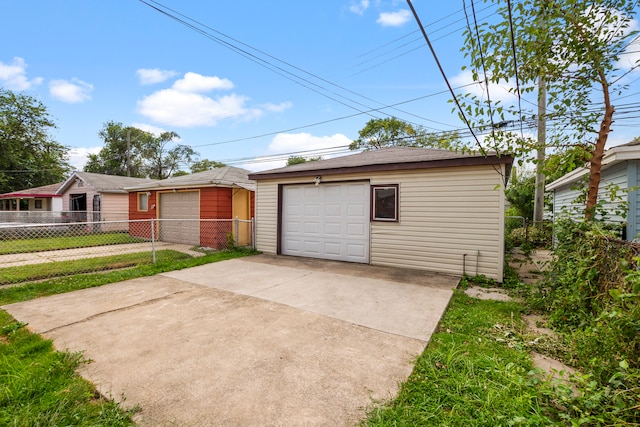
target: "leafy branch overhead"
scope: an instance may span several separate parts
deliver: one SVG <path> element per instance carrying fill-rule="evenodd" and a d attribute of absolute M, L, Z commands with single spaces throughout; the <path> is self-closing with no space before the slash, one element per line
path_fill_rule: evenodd
<path fill-rule="evenodd" d="M 359 137 L 350 144 L 349 150 L 369 150 L 392 146 L 422 147 L 448 149 L 454 149 L 461 146 L 460 138 L 457 132 L 429 133 L 423 128 L 409 123 L 394 117 L 388 117 L 386 118 L 369 120 L 366 124 L 359 132 Z"/>
<path fill-rule="evenodd" d="M 625 71 L 617 69 L 622 52 L 637 34 L 631 27 L 636 2 L 629 0 L 524 0 L 513 2 L 490 0 L 498 6 L 496 21 L 468 27 L 463 51 L 469 60 L 473 78 L 483 89 L 481 94 L 464 94 L 459 98 L 464 112 L 472 120 L 477 128 L 491 131 L 484 141 L 488 149 L 511 152 L 523 159 L 529 159 L 539 144 L 520 132 L 492 132 L 496 123 L 537 121 L 538 116 L 521 97 L 535 92 L 540 78 L 546 81 L 547 91 L 546 118 L 551 127 L 551 132 L 547 132 L 546 146 L 561 150 L 573 147 L 583 147 L 589 156 L 590 177 L 585 211 L 587 220 L 592 217 L 597 200 L 602 158 L 612 126 L 615 109 L 611 96 L 623 92 Z M 491 98 L 488 88 L 507 87 L 516 101 L 504 104 Z"/>

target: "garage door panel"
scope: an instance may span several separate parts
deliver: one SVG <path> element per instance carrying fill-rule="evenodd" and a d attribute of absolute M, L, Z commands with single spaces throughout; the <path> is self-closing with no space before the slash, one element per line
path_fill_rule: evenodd
<path fill-rule="evenodd" d="M 342 255 L 342 245 L 338 242 L 334 243 L 328 242 L 325 245 L 325 252 L 327 255 L 339 257 Z"/>
<path fill-rule="evenodd" d="M 308 240 L 304 241 L 304 251 L 305 253 L 314 254 L 318 255 L 320 252 L 321 245 L 319 241 L 315 240 Z"/>
<path fill-rule="evenodd" d="M 305 222 L 304 225 L 304 231 L 306 235 L 319 235 L 321 230 L 321 224 L 318 222 Z"/>
<path fill-rule="evenodd" d="M 354 245 L 348 244 L 347 247 L 347 252 L 349 256 L 356 257 L 363 257 L 365 256 L 364 249 L 362 245 Z"/>
<path fill-rule="evenodd" d="M 325 226 L 325 235 L 330 236 L 338 236 L 338 238 L 341 234 L 341 228 L 342 230 L 341 224 L 337 223 L 326 223 Z"/>
<path fill-rule="evenodd" d="M 173 243 L 180 243 L 192 245 L 200 245 L 200 210 L 199 199 L 200 193 L 196 191 L 187 191 L 189 192 L 161 193 L 159 196 L 159 218 L 162 220 L 160 226 L 160 240 Z"/>
<path fill-rule="evenodd" d="M 356 183 L 344 183 L 313 185 L 292 185 L 283 187 L 283 230 L 281 250 L 283 254 L 369 263 L 369 182 L 358 182 Z"/>

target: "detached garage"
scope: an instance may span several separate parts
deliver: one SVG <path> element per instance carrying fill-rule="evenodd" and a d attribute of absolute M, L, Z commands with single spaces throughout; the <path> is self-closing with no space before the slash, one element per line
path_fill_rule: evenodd
<path fill-rule="evenodd" d="M 231 219 L 248 220 L 253 219 L 255 183 L 247 178 L 248 171 L 240 168 L 229 166 L 192 174 L 171 178 L 129 188 L 129 220 L 159 219 L 156 234 L 160 241 L 218 248 L 227 246 L 228 233 L 232 233 L 235 240 L 242 246 L 251 244 L 251 227 L 248 225 L 235 229 L 232 225 Z M 132 235 L 149 238 L 150 230 L 132 224 L 130 231 Z M 228 220 L 219 222 L 201 220 Z"/>
<path fill-rule="evenodd" d="M 337 158 L 306 163 L 250 174 L 249 178 L 257 182 L 256 199 L 256 244 L 258 250 L 267 253 L 318 258 L 419 269 L 455 274 L 484 275 L 502 282 L 504 250 L 504 188 L 514 158 L 508 156 L 464 154 L 443 150 L 401 147 L 391 147 Z"/>

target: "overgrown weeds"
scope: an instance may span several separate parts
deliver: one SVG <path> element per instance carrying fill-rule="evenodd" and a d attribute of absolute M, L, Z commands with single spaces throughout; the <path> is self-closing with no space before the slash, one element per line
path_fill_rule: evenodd
<path fill-rule="evenodd" d="M 637 425 L 640 421 L 640 273 L 637 269 L 640 245 L 619 240 L 615 231 L 610 231 L 600 222 L 574 222 L 566 220 L 558 223 L 556 230 L 557 246 L 554 250 L 556 257 L 545 277 L 532 291 L 528 300 L 531 307 L 547 314 L 551 326 L 562 334 L 567 356 L 565 362 L 580 369 L 584 374 L 575 378 L 583 389 L 578 402 L 574 403 L 578 409 L 573 416 L 584 422 L 595 424 Z"/>

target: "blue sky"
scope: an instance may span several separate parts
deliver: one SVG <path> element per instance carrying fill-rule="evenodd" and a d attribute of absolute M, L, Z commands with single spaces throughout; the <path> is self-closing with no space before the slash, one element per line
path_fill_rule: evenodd
<path fill-rule="evenodd" d="M 177 131 L 181 143 L 193 147 L 203 159 L 217 160 L 257 170 L 284 165 L 284 160 L 259 161 L 262 156 L 347 146 L 369 119 L 393 115 L 435 131 L 462 129 L 464 125 L 453 111 L 446 85 L 405 1 L 390 0 L 258 1 L 209 2 L 190 0 L 163 0 L 159 2 L 208 35 L 206 36 L 162 14 L 138 0 L 82 1 L 21 0 L 2 3 L 3 24 L 0 28 L 0 86 L 39 98 L 47 107 L 59 127 L 52 134 L 57 141 L 72 148 L 72 164 L 80 169 L 87 154 L 96 152 L 103 146 L 97 132 L 110 120 L 152 131 Z M 441 2 L 414 0 L 414 5 L 428 33 L 442 65 L 454 88 L 471 83 L 470 74 L 460 71 L 465 62 L 460 51 L 465 20 L 461 1 Z M 609 146 L 627 142 L 640 134 L 640 127 L 628 121 L 611 135 Z M 491 19 L 494 10 L 481 1 L 475 4 L 478 20 Z M 632 85 L 628 93 L 638 92 L 640 74 L 636 70 L 627 76 Z"/>

